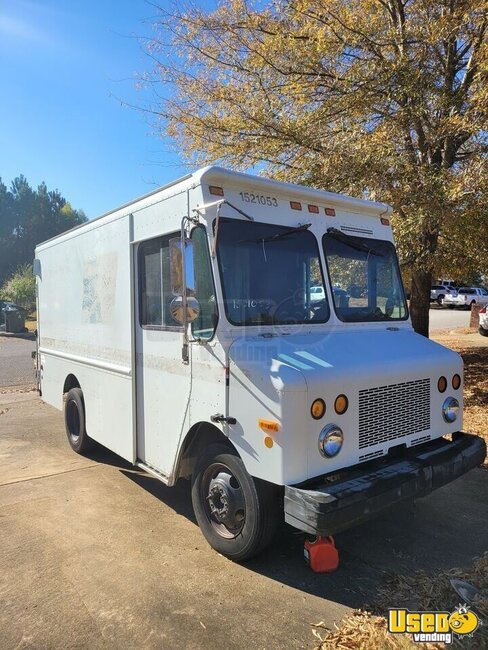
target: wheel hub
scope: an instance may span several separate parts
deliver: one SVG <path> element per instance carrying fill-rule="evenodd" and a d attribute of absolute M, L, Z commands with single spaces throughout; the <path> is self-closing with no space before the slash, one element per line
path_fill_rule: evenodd
<path fill-rule="evenodd" d="M 219 524 L 223 524 L 227 529 L 232 530 L 240 529 L 243 525 L 245 517 L 245 511 L 241 488 L 236 479 L 227 471 L 221 470 L 217 475 L 212 478 L 209 484 L 207 499 L 211 515 Z"/>

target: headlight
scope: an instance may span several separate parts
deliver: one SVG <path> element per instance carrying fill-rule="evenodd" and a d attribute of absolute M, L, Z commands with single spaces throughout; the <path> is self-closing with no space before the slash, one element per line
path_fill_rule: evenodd
<path fill-rule="evenodd" d="M 319 436 L 318 443 L 319 450 L 322 455 L 328 458 L 331 458 L 337 455 L 341 449 L 343 442 L 343 432 L 337 425 L 329 424 L 322 430 Z"/>
<path fill-rule="evenodd" d="M 442 413 L 445 421 L 449 423 L 453 423 L 457 418 L 458 413 L 459 409 L 459 404 L 458 400 L 452 397 L 448 397 L 444 402 L 442 408 Z"/>

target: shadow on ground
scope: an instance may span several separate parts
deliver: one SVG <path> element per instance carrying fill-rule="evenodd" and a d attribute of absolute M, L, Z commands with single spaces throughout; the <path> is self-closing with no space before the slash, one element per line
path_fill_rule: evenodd
<path fill-rule="evenodd" d="M 408 575 L 422 569 L 434 577 L 438 571 L 469 565 L 473 557 L 481 555 L 487 548 L 486 522 L 488 514 L 488 478 L 486 470 L 477 469 L 414 504 L 407 503 L 367 523 L 337 535 L 335 540 L 340 553 L 340 567 L 336 572 L 324 575 L 315 574 L 305 566 L 303 556 L 303 534 L 283 523 L 272 546 L 258 557 L 246 563 L 246 568 L 270 579 L 310 594 L 355 608 L 363 608 L 374 601 L 377 589 L 388 575 L 397 574 Z M 169 488 L 152 476 L 139 471 L 107 450 L 99 448 L 91 456 L 93 460 L 118 467 L 124 476 L 196 525 L 191 503 L 189 481 L 180 480 L 175 487 Z"/>

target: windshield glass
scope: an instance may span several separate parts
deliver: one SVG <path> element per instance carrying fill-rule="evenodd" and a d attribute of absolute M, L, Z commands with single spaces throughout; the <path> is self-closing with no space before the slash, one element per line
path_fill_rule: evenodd
<path fill-rule="evenodd" d="M 341 320 L 348 322 L 405 320 L 408 315 L 396 252 L 392 243 L 387 241 L 346 235 L 339 231 L 331 230 L 322 238 L 333 294 L 336 313 Z"/>
<path fill-rule="evenodd" d="M 312 323 L 324 323 L 330 314 L 325 292 L 320 300 L 312 299 L 312 288 L 325 286 L 319 259 L 318 243 L 313 234 L 308 231 L 306 226 L 294 228 L 240 220 L 220 219 L 218 230 L 218 259 L 227 318 L 233 325 L 270 325 Z"/>

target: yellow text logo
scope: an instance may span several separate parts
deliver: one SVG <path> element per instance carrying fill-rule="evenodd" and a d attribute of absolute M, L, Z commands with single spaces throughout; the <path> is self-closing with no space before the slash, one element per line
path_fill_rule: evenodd
<path fill-rule="evenodd" d="M 453 642 L 453 634 L 461 635 L 473 635 L 480 623 L 478 616 L 466 605 L 461 605 L 453 612 L 425 611 L 412 611 L 401 608 L 390 609 L 388 619 L 388 631 L 394 634 L 407 633 L 413 635 L 413 640 L 417 642 L 442 642 L 449 644 Z"/>

